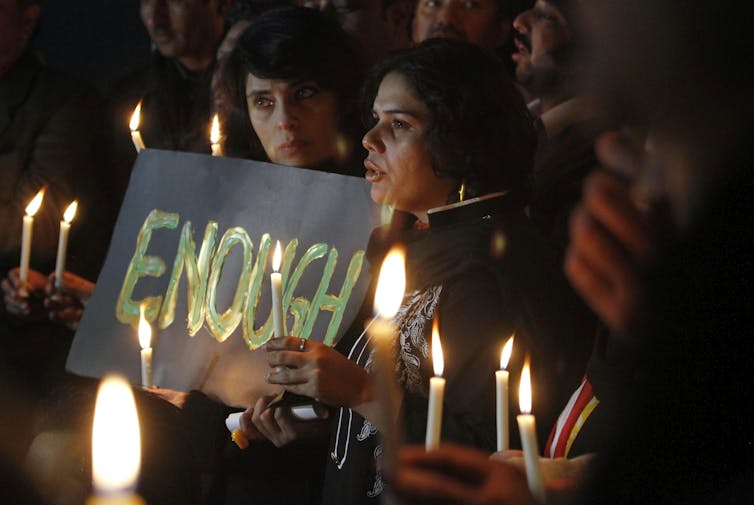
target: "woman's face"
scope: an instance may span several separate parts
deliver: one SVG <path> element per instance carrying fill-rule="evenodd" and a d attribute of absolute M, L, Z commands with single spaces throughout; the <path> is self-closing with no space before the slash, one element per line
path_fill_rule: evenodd
<path fill-rule="evenodd" d="M 246 83 L 247 109 L 251 123 L 268 157 L 272 162 L 285 165 L 308 168 L 329 160 L 340 160 L 339 154 L 343 149 L 343 141 L 338 129 L 338 117 L 335 95 L 311 81 L 289 81 L 260 79 L 249 73 Z"/>
<path fill-rule="evenodd" d="M 425 144 L 423 136 L 431 121 L 430 112 L 424 103 L 416 97 L 415 92 L 403 75 L 398 73 L 389 73 L 383 78 L 374 101 L 372 113 L 376 123 L 363 139 L 363 145 L 369 152 L 364 164 L 366 168 L 366 179 L 372 184 L 371 197 L 376 203 L 393 205 L 400 210 L 410 212 L 423 221 L 427 221 L 427 210 L 445 204 L 448 196 L 458 185 L 458 181 L 448 178 L 438 178 L 432 170 L 432 158 Z"/>

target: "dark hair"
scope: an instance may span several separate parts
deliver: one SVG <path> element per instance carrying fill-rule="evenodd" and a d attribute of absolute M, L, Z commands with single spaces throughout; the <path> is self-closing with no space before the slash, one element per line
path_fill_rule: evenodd
<path fill-rule="evenodd" d="M 416 97 L 426 105 L 432 116 L 423 138 L 433 158 L 433 170 L 438 176 L 465 180 L 469 198 L 507 189 L 522 207 L 528 200 L 531 189 L 531 174 L 536 137 L 532 119 L 521 97 L 499 60 L 475 45 L 448 39 L 430 39 L 413 48 L 394 53 L 376 67 L 368 79 L 363 92 L 364 118 L 372 123 L 372 106 L 380 84 L 387 74 L 396 72 L 405 77 L 410 84 Z"/>
<path fill-rule="evenodd" d="M 240 38 L 229 59 L 225 78 L 231 89 L 232 98 L 235 103 L 232 124 L 226 127 L 226 152 L 232 156 L 234 150 L 246 150 L 246 157 L 263 160 L 268 159 L 251 125 L 246 108 L 246 78 L 249 73 L 263 79 L 290 80 L 311 80 L 336 95 L 341 129 L 343 134 L 360 133 L 357 108 L 358 91 L 363 75 L 360 57 L 355 42 L 334 20 L 317 10 L 292 6 L 285 6 L 268 11 L 257 17 Z"/>

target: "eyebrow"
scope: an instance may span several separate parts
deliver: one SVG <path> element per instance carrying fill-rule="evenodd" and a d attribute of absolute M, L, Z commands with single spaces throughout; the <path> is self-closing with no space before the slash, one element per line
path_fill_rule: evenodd
<path fill-rule="evenodd" d="M 289 83 L 289 86 L 292 87 L 298 86 L 302 84 L 308 83 L 312 83 L 319 87 L 321 86 L 315 81 L 311 79 L 297 79 Z M 257 89 L 253 89 L 245 95 L 248 97 L 253 96 L 257 96 L 263 94 L 270 93 L 272 88 L 267 88 Z"/>
<path fill-rule="evenodd" d="M 407 115 L 416 119 L 423 119 L 425 115 L 410 110 L 397 108 L 391 108 L 380 111 L 384 114 L 398 114 Z M 373 112 L 377 112 L 377 111 L 373 109 Z"/>

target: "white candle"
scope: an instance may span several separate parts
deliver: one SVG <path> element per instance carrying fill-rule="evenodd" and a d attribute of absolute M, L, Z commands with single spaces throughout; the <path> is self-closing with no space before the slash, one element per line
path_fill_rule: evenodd
<path fill-rule="evenodd" d="M 376 316 L 367 329 L 371 344 L 375 351 L 375 381 L 380 418 L 379 423 L 383 446 L 382 461 L 383 474 L 392 475 L 397 467 L 397 457 L 401 439 L 400 432 L 394 425 L 398 418 L 399 404 L 399 387 L 395 375 L 395 357 L 392 350 L 397 337 L 397 329 L 392 320 L 400 307 L 405 289 L 405 259 L 402 251 L 393 248 L 385 258 L 382 265 L 375 294 L 374 308 Z"/>
<path fill-rule="evenodd" d="M 543 474 L 540 464 L 536 430 L 535 417 L 531 414 L 532 396 L 529 360 L 527 356 L 522 372 L 519 390 L 519 399 L 521 414 L 517 418 L 524 456 L 528 487 L 533 497 L 540 503 L 545 503 L 545 490 Z"/>
<path fill-rule="evenodd" d="M 441 377 L 444 369 L 444 361 L 439 334 L 438 321 L 436 317 L 433 322 L 432 337 L 432 349 L 433 365 L 435 376 L 430 379 L 429 395 L 425 444 L 426 451 L 437 449 L 441 437 L 442 421 L 443 399 L 445 387 L 445 379 Z"/>
<path fill-rule="evenodd" d="M 279 338 L 285 336 L 285 330 L 282 305 L 282 276 L 279 271 L 282 257 L 281 243 L 277 241 L 275 250 L 273 256 L 273 273 L 271 273 L 271 286 L 272 306 L 274 330 L 274 334 L 275 338 Z"/>
<path fill-rule="evenodd" d="M 63 220 L 60 221 L 60 231 L 57 254 L 55 274 L 55 287 L 59 289 L 62 283 L 63 273 L 65 269 L 67 245 L 70 228 L 70 224 L 74 217 L 77 209 L 77 201 L 73 201 L 66 209 L 64 213 Z"/>
<path fill-rule="evenodd" d="M 220 143 L 221 135 L 219 123 L 219 119 L 216 113 L 213 118 L 210 135 L 211 147 L 212 152 L 212 156 L 223 156 L 222 147 Z"/>
<path fill-rule="evenodd" d="M 110 376 L 104 378 L 99 389 L 95 407 L 92 440 L 92 469 L 95 494 L 86 501 L 87 505 L 144 505 L 145 501 L 135 494 L 136 482 L 138 477 L 141 457 L 139 423 L 133 394 L 129 385 L 122 377 Z"/>
<path fill-rule="evenodd" d="M 145 145 L 142 139 L 141 135 L 139 131 L 140 117 L 140 113 L 142 102 L 141 99 L 135 108 L 133 113 L 129 124 L 131 132 L 132 140 L 137 153 L 145 149 Z"/>
<path fill-rule="evenodd" d="M 25 208 L 25 215 L 23 216 L 22 235 L 21 252 L 19 274 L 19 278 L 21 285 L 20 294 L 27 297 L 28 293 L 26 287 L 28 280 L 28 276 L 33 228 L 34 216 L 38 211 L 41 205 L 44 196 L 45 188 L 42 188 Z"/>
<path fill-rule="evenodd" d="M 510 448 L 509 441 L 509 372 L 506 370 L 511 356 L 514 337 L 513 334 L 507 341 L 501 352 L 500 365 L 500 370 L 496 371 L 495 377 L 496 383 L 496 417 L 497 439 L 497 451 L 507 450 Z"/>
<path fill-rule="evenodd" d="M 140 307 L 140 317 L 138 329 L 138 333 L 141 350 L 141 372 L 142 384 L 145 388 L 149 388 L 153 386 L 152 361 L 153 350 L 151 346 L 152 331 L 150 326 L 145 317 L 145 307 L 143 303 Z"/>

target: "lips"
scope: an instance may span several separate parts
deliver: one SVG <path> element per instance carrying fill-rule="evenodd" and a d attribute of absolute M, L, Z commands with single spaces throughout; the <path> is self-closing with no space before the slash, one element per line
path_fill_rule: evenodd
<path fill-rule="evenodd" d="M 308 144 L 304 141 L 295 139 L 294 140 L 290 140 L 283 143 L 278 146 L 278 150 L 283 152 L 290 153 L 296 152 L 301 150 Z"/>
<path fill-rule="evenodd" d="M 367 181 L 371 183 L 375 183 L 380 181 L 385 177 L 385 172 L 383 171 L 369 159 L 364 160 L 364 164 L 366 171 L 365 177 Z"/>

